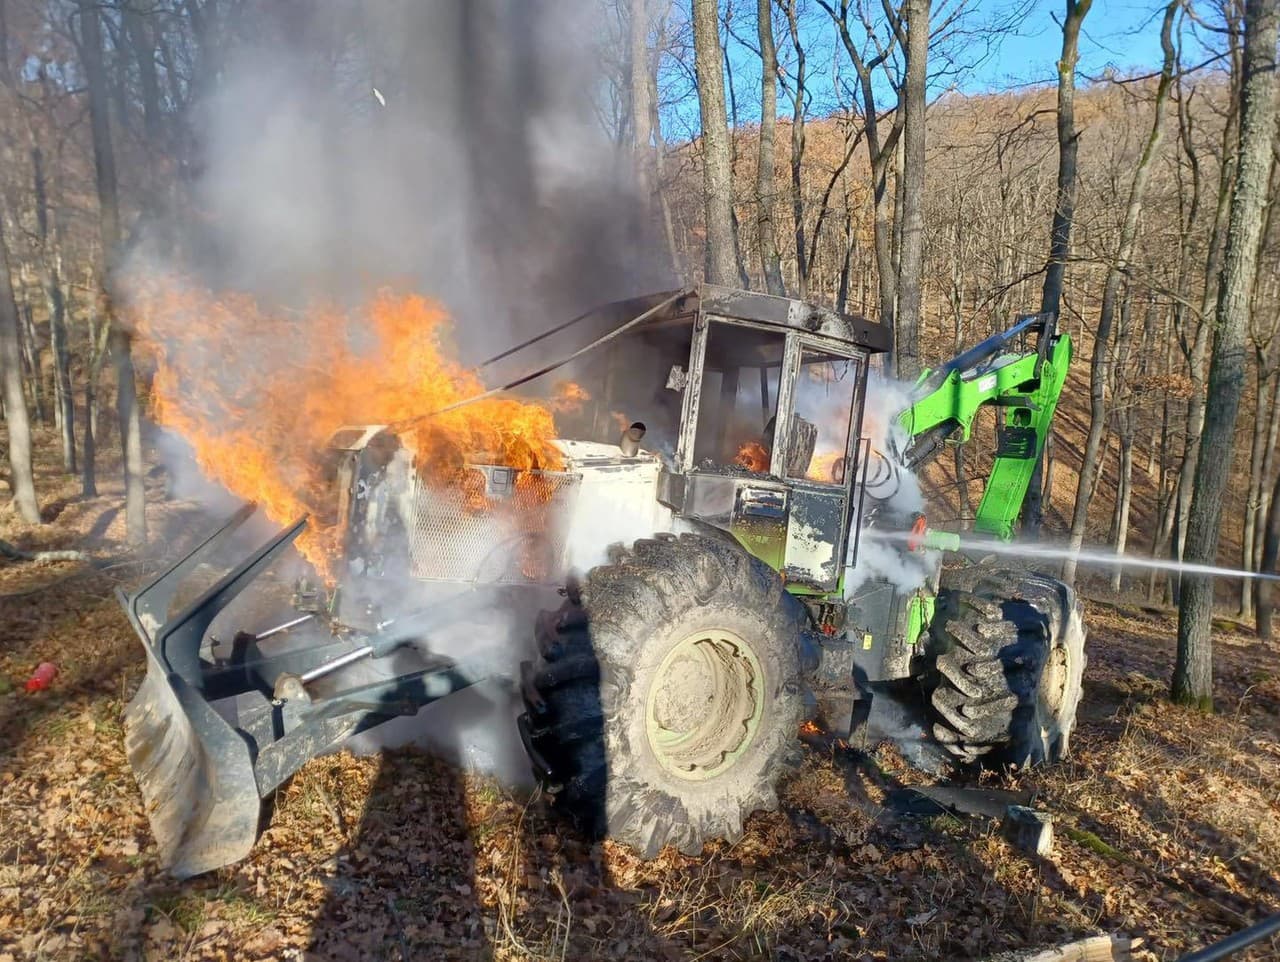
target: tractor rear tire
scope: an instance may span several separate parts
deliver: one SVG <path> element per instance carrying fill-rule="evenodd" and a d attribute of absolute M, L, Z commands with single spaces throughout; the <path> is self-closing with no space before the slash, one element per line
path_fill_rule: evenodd
<path fill-rule="evenodd" d="M 1048 576 L 1015 571 L 971 569 L 961 574 L 965 586 L 945 587 L 939 594 L 932 630 L 937 656 L 934 670 L 926 676 L 934 736 L 961 764 L 1023 767 L 1057 761 L 1067 755 L 1082 689 L 1082 678 L 1087 659 L 1084 651 L 1085 635 L 1080 605 L 1071 587 Z"/>
<path fill-rule="evenodd" d="M 524 667 L 522 685 L 527 711 L 520 724 L 536 770 L 556 799 L 592 837 L 612 837 L 652 859 L 669 843 L 685 854 L 698 854 L 707 840 L 740 838 L 744 821 L 753 811 L 777 808 L 777 782 L 795 758 L 803 709 L 801 635 L 808 623 L 804 607 L 786 591 L 777 573 L 727 540 L 695 534 L 639 540 L 630 551 L 615 547 L 609 564 L 594 568 L 558 611 L 541 613 L 534 626 L 541 662 Z"/>

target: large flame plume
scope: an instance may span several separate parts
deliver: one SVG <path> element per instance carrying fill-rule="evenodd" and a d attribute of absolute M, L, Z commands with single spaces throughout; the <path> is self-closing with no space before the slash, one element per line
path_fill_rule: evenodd
<path fill-rule="evenodd" d="M 244 499 L 256 501 L 271 519 L 283 524 L 307 514 L 312 520 L 298 542 L 299 551 L 326 577 L 339 539 L 332 520 L 337 501 L 325 469 L 326 442 L 340 426 L 359 424 L 395 424 L 402 440 L 413 450 L 415 467 L 425 482 L 441 486 L 465 487 L 468 459 L 526 469 L 561 467 L 550 407 L 508 397 L 491 397 L 428 417 L 485 390 L 480 378 L 448 355 L 450 319 L 442 307 L 426 297 L 381 291 L 362 307 L 345 310 L 329 304 L 311 304 L 302 309 L 268 308 L 246 294 L 217 294 L 180 280 L 151 278 L 135 285 L 128 315 L 145 351 L 154 359 L 153 401 L 155 418 L 190 441 L 201 471 Z M 572 400 L 572 384 L 556 393 Z"/>

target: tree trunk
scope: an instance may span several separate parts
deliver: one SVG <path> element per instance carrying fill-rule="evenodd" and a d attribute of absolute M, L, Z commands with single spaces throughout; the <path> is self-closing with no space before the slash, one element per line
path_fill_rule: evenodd
<path fill-rule="evenodd" d="M 91 315 L 87 323 L 88 331 L 84 395 L 85 407 L 85 422 L 82 434 L 83 445 L 82 468 L 82 495 L 87 498 L 97 496 L 96 479 L 96 454 L 98 423 L 98 390 L 101 368 L 107 352 L 106 336 L 111 328 L 104 322 L 96 332 Z"/>
<path fill-rule="evenodd" d="M 1265 358 L 1257 351 L 1256 372 L 1257 376 L 1250 446 L 1250 466 L 1242 533 L 1241 570 L 1254 571 L 1255 553 L 1255 539 L 1259 536 L 1260 524 L 1264 521 L 1263 492 L 1265 481 L 1262 471 L 1265 458 L 1265 446 L 1270 422 L 1268 406 L 1271 373 L 1265 369 Z M 1253 617 L 1253 585 L 1250 579 L 1240 579 L 1240 599 L 1238 612 L 1241 619 L 1247 621 Z"/>
<path fill-rule="evenodd" d="M 761 93 L 761 123 L 759 141 L 757 179 L 757 201 L 758 209 L 757 226 L 763 277 L 767 293 L 777 295 L 786 295 L 773 221 L 773 212 L 776 198 L 775 175 L 775 154 L 777 115 L 777 76 L 778 68 L 772 22 L 772 0 L 758 0 L 758 34 L 761 52 L 762 70 Z"/>
<path fill-rule="evenodd" d="M 1274 0 L 1247 0 L 1245 8 L 1245 36 L 1240 108 L 1240 140 L 1216 315 L 1217 326 L 1210 368 L 1204 430 L 1200 446 L 1184 556 L 1192 563 L 1213 564 L 1216 558 L 1223 497 L 1231 467 L 1234 436 L 1244 378 L 1250 306 L 1257 273 L 1261 231 L 1270 175 L 1275 128 L 1276 52 L 1280 7 Z M 1185 579 L 1179 605 L 1178 652 L 1170 691 L 1175 701 L 1212 710 L 1212 642 L 1213 580 L 1188 574 Z"/>
<path fill-rule="evenodd" d="M 630 90 L 633 138 L 632 143 L 637 182 L 644 204 L 640 214 L 643 219 L 636 232 L 638 238 L 646 237 L 654 189 L 651 158 L 652 144 L 651 108 L 649 102 L 649 61 L 647 0 L 630 0 Z"/>
<path fill-rule="evenodd" d="M 1262 473 L 1263 483 L 1259 517 L 1261 523 L 1270 510 L 1271 493 L 1265 481 L 1275 475 L 1275 451 L 1280 438 L 1280 370 L 1276 371 L 1273 382 L 1274 386 L 1270 406 L 1269 423 L 1264 453 Z M 1253 570 L 1261 570 L 1262 540 L 1260 535 L 1255 538 L 1255 552 L 1253 562 Z"/>
<path fill-rule="evenodd" d="M 141 446 L 141 429 L 129 336 L 116 324 L 110 291 L 114 264 L 121 240 L 115 159 L 111 140 L 107 80 L 102 57 L 103 47 L 98 6 L 95 0 L 78 0 L 81 31 L 81 54 L 89 93 L 90 115 L 104 263 L 104 319 L 111 327 L 110 344 L 117 375 L 117 408 L 123 452 L 127 541 L 135 547 L 146 543 L 144 471 Z"/>
<path fill-rule="evenodd" d="M 901 196 L 902 204 L 897 216 L 901 224 L 901 241 L 898 280 L 896 359 L 898 378 L 913 382 L 921 371 L 920 344 L 925 193 L 927 60 L 929 47 L 931 0 L 904 0 L 907 33 L 906 66 L 901 108 L 905 114 L 902 138 Z"/>
<path fill-rule="evenodd" d="M 29 524 L 40 524 L 40 505 L 36 499 L 36 481 L 31 462 L 31 423 L 27 411 L 27 398 L 22 389 L 22 347 L 19 343 L 18 328 L 18 302 L 13 293 L 13 280 L 9 273 L 9 250 L 0 231 L 0 380 L 3 380 L 5 424 L 9 433 L 9 487 L 18 516 Z"/>
<path fill-rule="evenodd" d="M 1161 34 L 1164 61 L 1155 96 L 1152 124 L 1141 156 L 1134 171 L 1116 253 L 1108 268 L 1095 336 L 1090 373 L 1090 418 L 1068 541 L 1068 557 L 1063 566 L 1063 580 L 1072 584 L 1076 573 L 1075 553 L 1081 549 L 1087 528 L 1088 510 L 1098 478 L 1100 464 L 1099 457 L 1106 420 L 1111 331 L 1121 282 L 1127 273 L 1137 235 L 1138 224 L 1155 155 L 1163 136 L 1163 119 L 1174 72 L 1176 58 L 1171 26 L 1183 0 L 1172 0 L 1165 12 Z"/>
<path fill-rule="evenodd" d="M 1076 177 L 1078 142 L 1074 121 L 1075 71 L 1078 58 L 1078 42 L 1082 23 L 1091 6 L 1092 0 L 1066 0 L 1066 15 L 1062 28 L 1062 52 L 1058 63 L 1057 112 L 1058 168 L 1056 198 L 1051 227 L 1050 248 L 1042 291 L 1041 312 L 1058 317 L 1070 242 L 1077 188 Z M 1038 539 L 1043 515 L 1042 477 L 1044 453 L 1034 466 L 1023 516 L 1023 535 L 1032 540 Z M 1074 560 L 1069 563 L 1074 576 Z"/>
<path fill-rule="evenodd" d="M 673 275 L 683 279 L 687 275 L 676 240 L 674 221 L 666 188 L 665 163 L 665 144 L 658 107 L 657 76 L 656 57 L 648 74 L 648 102 L 650 110 L 650 126 L 654 142 L 655 189 L 661 212 L 664 234 Z M 666 27 L 672 0 L 667 0 L 658 20 L 656 48 L 660 50 L 666 46 Z"/>
<path fill-rule="evenodd" d="M 739 272 L 735 251 L 732 206 L 732 176 L 726 120 L 726 110 L 717 0 L 693 0 L 692 6 L 697 84 L 702 130 L 704 198 L 706 226 L 706 278 L 713 284 L 732 286 L 738 281 Z"/>
<path fill-rule="evenodd" d="M 25 262 L 20 272 L 22 296 L 19 306 L 20 332 L 19 337 L 23 366 L 27 376 L 28 390 L 36 418 L 42 426 L 48 427 L 50 423 L 48 407 L 45 402 L 40 346 L 35 325 L 32 306 L 29 297 L 29 269 Z"/>
<path fill-rule="evenodd" d="M 1116 511 L 1116 532 L 1114 543 L 1116 556 L 1123 557 L 1126 548 L 1132 497 L 1132 477 L 1134 457 L 1133 417 L 1124 417 L 1120 432 L 1120 451 L 1119 480 Z M 1117 564 L 1112 572 L 1110 587 L 1113 592 L 1120 592 L 1123 570 L 1122 564 Z"/>
<path fill-rule="evenodd" d="M 1267 515 L 1263 541 L 1262 559 L 1259 572 L 1277 574 L 1277 563 L 1280 559 L 1280 475 L 1277 475 Z M 1259 580 L 1257 584 L 1256 603 L 1256 628 L 1258 636 L 1269 641 L 1273 636 L 1273 628 L 1276 588 L 1276 582 L 1268 580 Z"/>
<path fill-rule="evenodd" d="M 18 309 L 12 285 L 5 239 L 0 232 L 0 375 L 8 437 L 10 485 L 14 504 L 19 516 L 28 523 L 37 524 L 41 521 L 34 483 L 30 423 L 26 399 L 23 391 Z"/>
<path fill-rule="evenodd" d="M 1231 100 L 1222 134 L 1222 161 L 1219 171 L 1219 185 L 1210 234 L 1198 323 L 1189 361 L 1191 390 L 1187 416 L 1186 441 L 1181 464 L 1175 529 L 1177 536 L 1172 546 L 1174 561 L 1183 559 L 1201 435 L 1205 416 L 1206 375 L 1205 367 L 1211 329 L 1210 314 L 1214 306 L 1222 263 L 1227 222 L 1236 173 L 1240 77 L 1233 74 Z M 1180 128 L 1184 141 L 1184 149 L 1194 169 L 1198 166 L 1191 146 L 1190 117 L 1180 117 Z M 1168 582 L 1173 600 L 1178 601 L 1182 576 L 1174 575 Z M 1190 222 L 1180 250 L 1190 251 L 1194 224 Z M 1228 31 L 1228 45 L 1234 44 L 1237 38 L 1234 32 Z M 1186 276 L 1185 261 L 1180 267 L 1180 276 Z"/>
<path fill-rule="evenodd" d="M 51 348 L 53 352 L 56 419 L 61 441 L 64 470 L 69 474 L 76 474 L 77 464 L 74 425 L 74 400 L 70 374 L 70 354 L 67 343 L 66 312 L 62 276 L 61 223 L 50 224 L 50 207 L 42 151 L 38 146 L 32 149 L 33 182 L 37 220 L 37 233 L 45 266 L 46 278 L 44 283 L 46 304 L 49 315 Z"/>
<path fill-rule="evenodd" d="M 796 295 L 802 299 L 808 298 L 809 278 L 811 267 L 806 254 L 807 249 L 805 232 L 804 205 L 803 162 L 806 145 L 805 112 L 806 57 L 800 34 L 795 0 L 788 0 L 785 6 L 792 46 L 796 52 L 795 74 L 791 88 L 792 98 L 791 150 L 790 162 L 793 233 L 796 261 Z"/>
<path fill-rule="evenodd" d="M 1157 487 L 1157 515 L 1160 519 L 1152 543 L 1151 558 L 1156 559 L 1163 557 L 1167 550 L 1172 533 L 1176 498 L 1168 483 L 1169 473 L 1168 467 L 1170 448 L 1170 427 L 1172 400 L 1168 392 L 1163 392 L 1157 440 L 1153 446 L 1158 464 Z M 1166 332 L 1166 343 L 1164 373 L 1169 375 L 1173 369 L 1173 332 Z M 1153 567 L 1149 572 L 1147 596 L 1150 603 L 1155 601 L 1159 569 Z"/>

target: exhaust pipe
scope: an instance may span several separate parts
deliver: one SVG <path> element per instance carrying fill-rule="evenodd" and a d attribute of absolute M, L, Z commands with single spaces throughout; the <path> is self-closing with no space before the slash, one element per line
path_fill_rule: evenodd
<path fill-rule="evenodd" d="M 635 457 L 640 451 L 640 442 L 646 434 L 646 426 L 641 422 L 632 422 L 628 428 L 623 431 L 619 443 L 623 456 L 630 458 Z"/>

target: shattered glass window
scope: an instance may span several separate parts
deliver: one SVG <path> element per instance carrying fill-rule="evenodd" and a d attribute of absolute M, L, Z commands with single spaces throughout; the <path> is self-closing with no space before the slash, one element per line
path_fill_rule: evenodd
<path fill-rule="evenodd" d="M 861 362 L 806 347 L 802 353 L 793 399 L 793 414 L 787 470 L 788 477 L 842 485 L 847 467 L 847 457 Z"/>
<path fill-rule="evenodd" d="M 768 474 L 773 441 L 773 429 L 778 399 L 778 387 L 785 344 L 785 334 L 714 322 L 709 325 L 694 449 L 694 464 L 703 468 L 730 468 L 751 473 Z"/>

